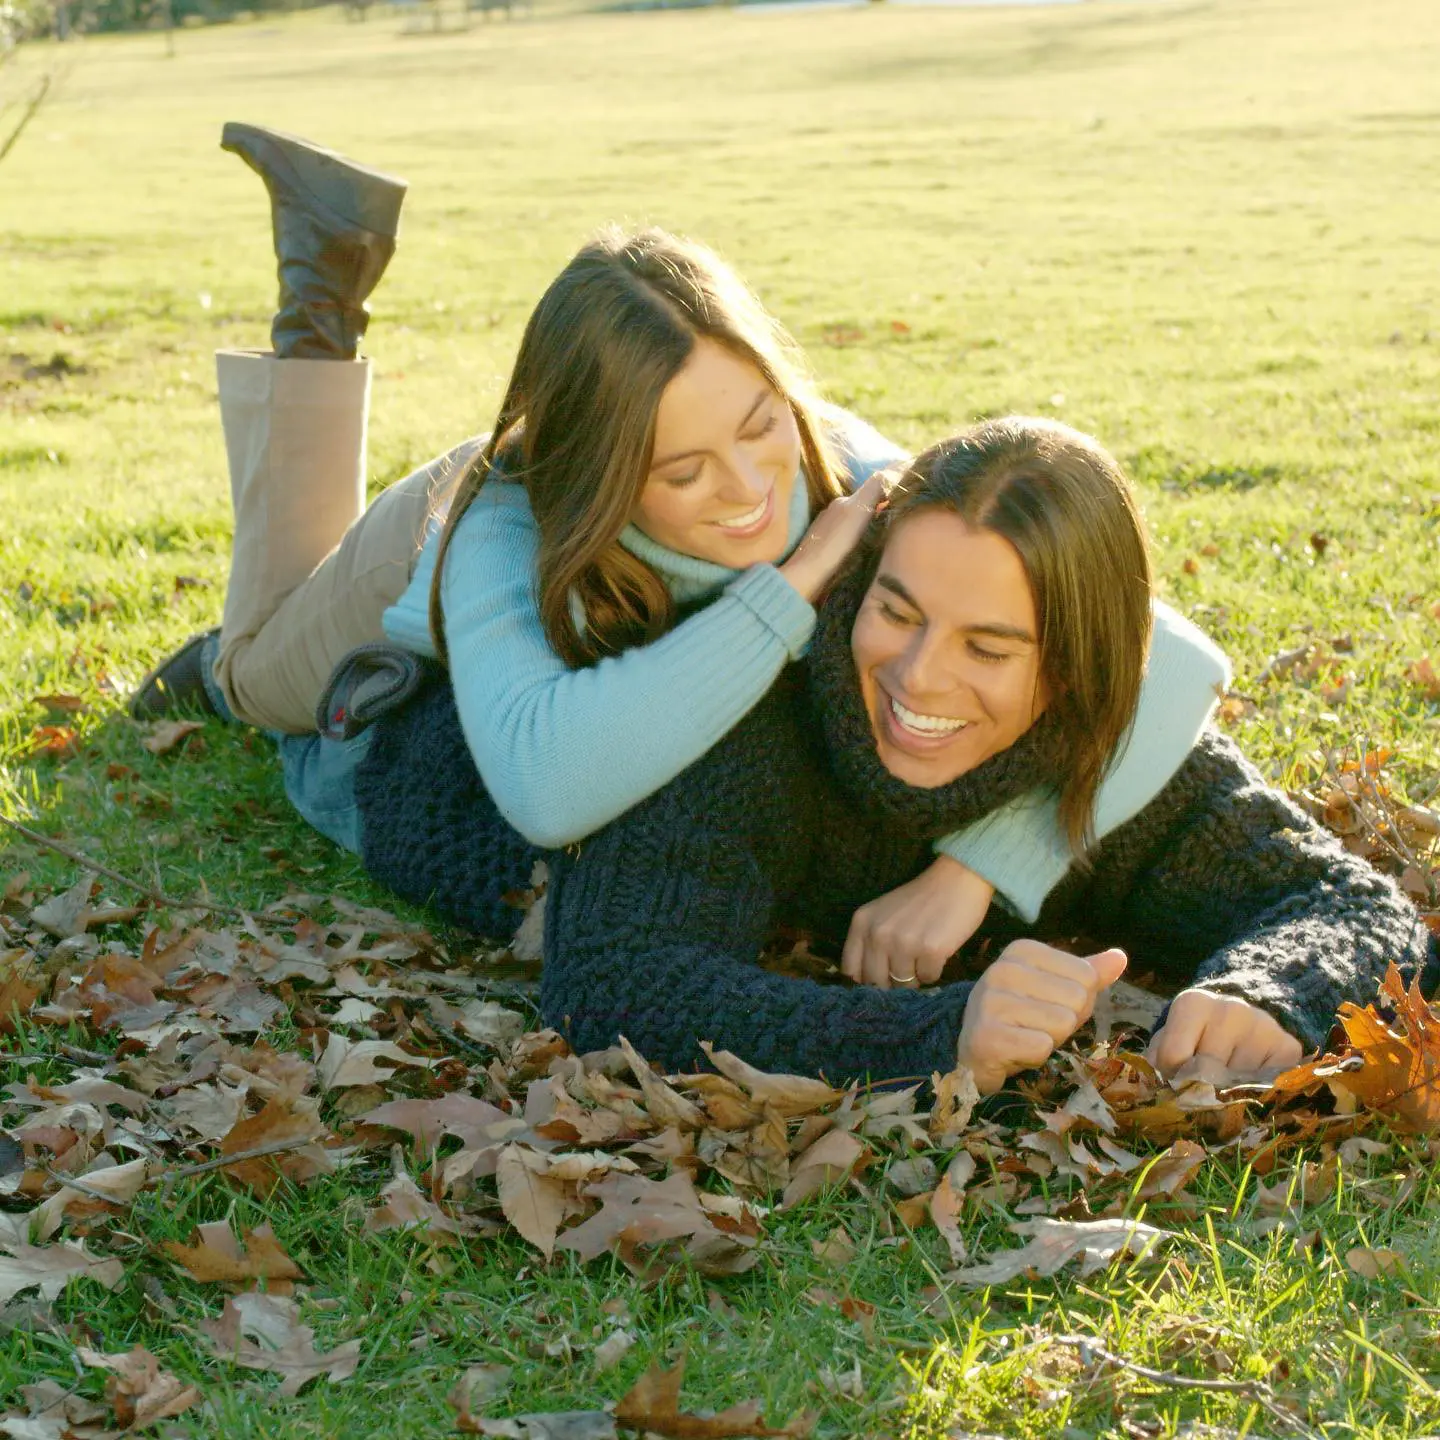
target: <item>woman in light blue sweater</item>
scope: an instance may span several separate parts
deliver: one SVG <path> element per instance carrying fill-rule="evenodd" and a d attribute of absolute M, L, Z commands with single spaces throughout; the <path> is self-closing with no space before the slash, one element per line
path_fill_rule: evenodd
<path fill-rule="evenodd" d="M 355 358 L 368 295 L 394 246 L 399 183 L 272 132 L 228 126 L 226 139 L 268 182 L 282 282 L 274 355 L 221 355 L 221 398 L 237 518 L 234 562 L 222 629 L 161 667 L 136 700 L 142 713 L 195 694 L 280 734 L 288 794 L 304 816 L 341 844 L 358 845 L 352 780 L 370 735 L 335 740 L 317 732 L 313 708 L 331 668 L 353 647 L 380 641 L 447 662 L 467 742 L 498 809 L 523 836 L 547 848 L 580 840 L 665 784 L 733 728 L 809 641 L 819 593 L 864 526 L 882 488 L 877 473 L 904 454 L 856 418 L 813 401 L 787 338 L 745 287 L 708 251 L 660 232 L 604 236 L 584 248 L 551 285 L 530 319 L 492 437 L 460 447 L 363 508 L 363 443 L 369 367 Z M 1074 860 L 1049 796 L 1037 795 L 940 842 L 930 871 L 856 914 L 848 957 L 857 976 L 880 984 L 928 978 L 977 926 L 995 889 L 1027 919 Z M 1181 617 L 1158 606 L 1150 664 L 1132 734 L 1101 788 L 1092 827 L 1102 835 L 1144 807 L 1189 752 L 1227 675 L 1223 655 Z"/>

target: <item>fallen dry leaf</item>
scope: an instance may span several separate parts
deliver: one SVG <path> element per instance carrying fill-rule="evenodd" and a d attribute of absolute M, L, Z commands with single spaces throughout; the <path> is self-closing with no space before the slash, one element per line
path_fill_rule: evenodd
<path fill-rule="evenodd" d="M 891 1164 L 885 1172 L 885 1179 L 902 1197 L 912 1198 L 933 1191 L 939 1179 L 936 1163 L 926 1154 L 904 1158 Z"/>
<path fill-rule="evenodd" d="M 94 1280 L 107 1289 L 114 1289 L 122 1283 L 125 1273 L 119 1259 L 100 1257 L 86 1252 L 83 1242 L 63 1242 L 46 1246 L 36 1246 L 6 1238 L 0 1242 L 10 1254 L 0 1254 L 0 1305 L 6 1304 L 16 1295 L 30 1289 L 37 1289 L 43 1298 L 54 1300 L 72 1279 L 81 1276 Z"/>
<path fill-rule="evenodd" d="M 545 1173 L 544 1156 L 525 1146 L 511 1144 L 500 1150 L 495 1173 L 500 1204 L 506 1217 L 520 1235 L 549 1258 L 553 1255 L 558 1229 L 569 1210 L 566 1183 Z"/>
<path fill-rule="evenodd" d="M 995 1285 L 1028 1274 L 1044 1277 L 1055 1273 L 1072 1260 L 1080 1260 L 1079 1274 L 1087 1275 L 1129 1255 L 1142 1260 L 1172 1234 L 1135 1220 L 1117 1219 L 1074 1221 L 1042 1217 L 1012 1223 L 1013 1232 L 1031 1237 L 1024 1246 L 993 1255 L 989 1260 L 950 1272 L 945 1278 L 970 1286 Z"/>
<path fill-rule="evenodd" d="M 959 1216 L 964 1203 L 963 1196 L 976 1168 L 975 1158 L 963 1150 L 951 1163 L 931 1198 L 930 1211 L 932 1222 L 946 1244 L 953 1265 L 960 1265 L 969 1259 L 968 1250 L 959 1228 Z"/>
<path fill-rule="evenodd" d="M 929 1133 L 931 1141 L 936 1148 L 945 1149 L 952 1147 L 970 1124 L 974 1109 L 980 1098 L 973 1073 L 968 1066 L 960 1065 L 943 1076 L 937 1074 L 932 1078 L 934 1101 L 929 1120 Z"/>
<path fill-rule="evenodd" d="M 9 1415 L 4 1417 L 7 1433 L 17 1440 L 69 1440 L 72 1435 L 78 1440 L 88 1435 L 104 1436 L 107 1432 L 101 1423 L 107 1419 L 105 1407 L 80 1394 L 73 1388 L 67 1390 L 49 1378 L 19 1388 L 19 1396 L 25 1403 L 27 1414 L 23 1416 Z"/>
<path fill-rule="evenodd" d="M 813 1431 L 816 1417 L 808 1413 L 798 1416 L 783 1427 L 773 1428 L 763 1422 L 759 1402 L 750 1402 L 732 1407 L 712 1416 L 704 1417 L 679 1411 L 679 1402 L 685 1362 L 683 1358 L 668 1371 L 658 1363 L 652 1365 L 615 1406 L 615 1420 L 619 1425 L 677 1440 L 726 1440 L 730 1437 L 805 1437 Z"/>
<path fill-rule="evenodd" d="M 79 733 L 74 727 L 47 724 L 34 727 L 26 743 L 25 754 L 30 757 L 41 757 L 60 760 L 72 758 L 79 753 Z"/>
<path fill-rule="evenodd" d="M 586 1188 L 587 1198 L 601 1200 L 601 1210 L 559 1236 L 558 1248 L 572 1250 L 585 1262 L 613 1248 L 626 1260 L 641 1246 L 650 1246 L 685 1238 L 686 1253 L 698 1268 L 732 1274 L 749 1268 L 757 1259 L 758 1226 L 709 1211 L 701 1201 L 688 1174 L 678 1170 L 660 1181 L 614 1171 Z"/>
<path fill-rule="evenodd" d="M 1407 669 L 1406 676 L 1410 683 L 1420 688 L 1427 700 L 1440 700 L 1440 674 L 1436 671 L 1430 658 L 1427 654 L 1411 664 Z"/>
<path fill-rule="evenodd" d="M 297 1097 L 292 1100 L 270 1099 L 260 1112 L 239 1122 L 223 1139 L 220 1152 L 226 1155 L 239 1154 L 270 1145 L 284 1148 L 273 1155 L 241 1160 L 225 1167 L 226 1174 L 262 1194 L 269 1193 L 284 1177 L 299 1185 L 331 1169 L 331 1163 L 316 1143 L 329 1133 L 319 1116 L 317 1103 L 309 1097 Z"/>
<path fill-rule="evenodd" d="M 155 1356 L 138 1345 L 127 1353 L 105 1354 L 81 1345 L 76 1352 L 86 1367 L 104 1369 L 111 1372 L 106 1385 L 106 1396 L 120 1425 L 128 1430 L 144 1428 L 180 1414 L 199 1402 L 202 1397 L 197 1388 L 185 1384 L 172 1374 L 161 1369 Z"/>
<path fill-rule="evenodd" d="M 781 1074 L 769 1074 L 759 1070 L 727 1051 L 717 1050 L 707 1041 L 701 1041 L 701 1047 L 719 1072 L 739 1085 L 755 1100 L 781 1116 L 797 1116 L 821 1109 L 841 1099 L 844 1093 L 819 1080 L 807 1077 Z"/>
<path fill-rule="evenodd" d="M 410 1054 L 391 1042 L 369 1040 L 352 1041 L 332 1031 L 316 1070 L 324 1090 L 382 1083 L 392 1079 L 396 1067 L 433 1068 L 437 1063 L 436 1059 Z M 383 1067 L 379 1064 L 383 1059 L 394 1063 Z"/>
<path fill-rule="evenodd" d="M 65 1215 L 72 1210 L 87 1213 L 105 1210 L 107 1205 L 122 1206 L 131 1202 L 144 1186 L 148 1177 L 149 1165 L 146 1160 L 136 1160 L 123 1165 L 114 1165 L 106 1154 L 102 1163 L 74 1177 L 84 1190 L 66 1184 L 38 1208 L 34 1215 L 35 1239 L 41 1242 L 48 1240 L 60 1226 Z"/>
<path fill-rule="evenodd" d="M 26 1015 L 44 988 L 44 977 L 34 970 L 23 972 L 13 970 L 0 979 L 0 1035 L 13 1034 L 16 1027 L 17 1019 Z"/>
<path fill-rule="evenodd" d="M 824 1189 L 859 1172 L 867 1161 L 868 1153 L 864 1144 L 851 1133 L 840 1130 L 829 1130 L 792 1162 L 792 1177 L 783 1192 L 781 1208 L 788 1208 L 812 1197 Z"/>
<path fill-rule="evenodd" d="M 1177 1138 L 1167 1150 L 1150 1165 L 1137 1193 L 1137 1198 L 1144 1200 L 1160 1197 L 1173 1197 L 1196 1175 L 1208 1157 L 1208 1152 L 1204 1146 L 1193 1140 Z"/>
<path fill-rule="evenodd" d="M 603 1411 L 571 1411 L 524 1414 L 503 1419 L 490 1419 L 463 1413 L 457 1416 L 457 1428 L 463 1432 L 493 1437 L 497 1440 L 616 1440 L 617 1432 L 613 1416 Z"/>
<path fill-rule="evenodd" d="M 360 1123 L 386 1126 L 406 1132 L 427 1148 L 435 1147 L 446 1134 L 459 1139 L 466 1148 L 473 1149 L 482 1147 L 498 1138 L 491 1128 L 497 1125 L 510 1127 L 513 1117 L 489 1102 L 458 1092 L 453 1092 L 432 1100 L 410 1099 L 391 1101 L 358 1117 Z"/>
<path fill-rule="evenodd" d="M 71 714 L 80 713 L 88 708 L 88 702 L 82 697 L 67 693 L 48 693 L 33 695 L 31 703 L 56 713 Z"/>
<path fill-rule="evenodd" d="M 452 1235 L 473 1234 L 481 1227 L 477 1221 L 453 1218 L 422 1193 L 408 1174 L 401 1172 L 381 1191 L 380 1204 L 367 1213 L 364 1229 L 366 1233 L 378 1233 L 398 1229 L 422 1229 L 437 1238 Z"/>
<path fill-rule="evenodd" d="M 199 1329 L 211 1340 L 215 1355 L 243 1368 L 271 1372 L 285 1377 L 275 1393 L 282 1396 L 293 1396 L 310 1381 L 324 1374 L 335 1384 L 352 1376 L 360 1358 L 360 1341 L 352 1340 L 324 1353 L 314 1348 L 312 1328 L 299 1323 L 299 1306 L 291 1299 L 250 1291 L 229 1298 L 218 1319 L 199 1321 Z"/>
<path fill-rule="evenodd" d="M 1407 990 L 1396 967 L 1392 963 L 1381 986 L 1381 996 L 1396 1013 L 1399 1029 L 1382 1019 L 1371 1006 L 1342 1005 L 1339 1017 L 1350 1048 L 1362 1060 L 1361 1066 L 1334 1074 L 1327 1083 L 1350 1092 L 1362 1104 L 1389 1117 L 1400 1128 L 1420 1133 L 1440 1129 L 1440 1023 L 1420 994 L 1417 981 Z"/>
<path fill-rule="evenodd" d="M 635 1050 L 623 1034 L 619 1039 L 619 1045 L 643 1094 L 646 1108 L 653 1120 L 661 1126 L 674 1126 L 684 1129 L 702 1130 L 706 1122 L 706 1115 L 698 1106 L 664 1081 Z"/>
<path fill-rule="evenodd" d="M 89 903 L 99 888 L 99 882 L 93 875 L 87 875 L 65 892 L 53 896 L 33 908 L 30 915 L 30 920 L 58 939 L 64 939 L 84 933 L 91 922 L 92 912 Z"/>
<path fill-rule="evenodd" d="M 595 1347 L 592 1356 L 593 1365 L 596 1372 L 601 1373 L 614 1368 L 636 1343 L 636 1336 L 628 1330 L 621 1328 L 614 1331 Z"/>
<path fill-rule="evenodd" d="M 843 1226 L 837 1226 L 823 1239 L 814 1239 L 811 1243 L 812 1253 L 821 1263 L 836 1269 L 844 1268 L 853 1262 L 858 1252 L 856 1243 Z"/>
<path fill-rule="evenodd" d="M 1355 1247 L 1346 1252 L 1346 1262 L 1349 1269 L 1362 1278 L 1371 1280 L 1400 1273 L 1406 1268 L 1405 1257 L 1394 1249 Z"/>
<path fill-rule="evenodd" d="M 196 1242 L 189 1246 L 169 1241 L 163 1247 L 166 1254 L 198 1281 L 250 1287 L 258 1280 L 265 1280 L 270 1293 L 289 1293 L 288 1283 L 302 1278 L 302 1272 L 284 1251 L 268 1223 L 257 1226 L 241 1239 L 234 1235 L 228 1222 L 218 1221 L 198 1226 L 195 1232 Z M 287 1287 L 281 1290 L 276 1282 Z"/>
<path fill-rule="evenodd" d="M 142 746 L 151 754 L 161 756 L 171 753 L 191 735 L 203 729 L 203 722 L 188 720 L 160 720 L 149 725 L 141 741 Z"/>
<path fill-rule="evenodd" d="M 475 1422 L 474 1409 L 488 1405 L 509 1387 L 512 1376 L 512 1367 L 500 1364 L 488 1363 L 467 1368 L 457 1380 L 447 1397 L 447 1402 L 457 1411 L 457 1425 L 462 1431 L 473 1430 Z"/>

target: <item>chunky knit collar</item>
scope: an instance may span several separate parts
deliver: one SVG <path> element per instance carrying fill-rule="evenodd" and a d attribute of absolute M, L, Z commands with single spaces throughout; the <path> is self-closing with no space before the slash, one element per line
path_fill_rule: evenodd
<path fill-rule="evenodd" d="M 618 543 L 658 572 L 678 606 L 687 606 L 710 601 L 742 572 L 719 564 L 677 552 L 660 544 L 631 523 L 621 533 Z M 788 521 L 788 534 L 784 558 L 790 554 L 805 534 L 810 522 L 810 504 L 804 470 L 797 475 L 792 489 Z"/>
<path fill-rule="evenodd" d="M 915 788 L 892 776 L 879 760 L 850 650 L 850 631 L 869 582 L 869 568 L 838 581 L 823 603 L 807 659 L 811 702 L 824 736 L 833 772 L 851 798 L 879 823 L 899 826 L 924 839 L 957 831 L 1037 786 L 1056 786 L 1060 774 L 1054 730 L 1044 717 L 1009 747 L 947 785 L 931 789 Z"/>

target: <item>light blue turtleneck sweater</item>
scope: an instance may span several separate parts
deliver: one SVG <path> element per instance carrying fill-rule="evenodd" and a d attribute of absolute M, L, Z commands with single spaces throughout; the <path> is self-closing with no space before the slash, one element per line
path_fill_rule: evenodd
<path fill-rule="evenodd" d="M 485 785 L 505 818 L 531 842 L 549 849 L 582 839 L 667 783 L 706 752 L 760 700 L 785 664 L 802 655 L 815 625 L 815 610 L 770 564 L 739 572 L 666 549 L 630 525 L 620 542 L 660 573 L 678 604 L 703 606 L 657 641 L 576 671 L 566 666 L 545 637 L 536 602 L 538 536 L 525 492 L 518 484 L 487 483 L 458 526 L 447 557 L 442 594 L 451 679 L 466 739 Z M 1188 754 L 1229 677 L 1226 658 L 1197 628 L 1157 603 L 1150 662 L 1130 741 L 1100 789 L 1095 829 L 1102 836 L 1145 807 Z M 940 842 L 937 848 L 983 876 L 1016 912 L 1030 921 L 1074 858 L 1059 826 L 1055 796 L 1038 794 Z M 387 638 L 417 653 L 435 655 L 427 623 L 439 530 L 428 538 L 407 591 L 383 616 Z M 853 415 L 838 410 L 832 417 L 852 486 L 905 454 Z M 794 485 L 788 549 L 799 543 L 811 519 L 806 486 Z"/>

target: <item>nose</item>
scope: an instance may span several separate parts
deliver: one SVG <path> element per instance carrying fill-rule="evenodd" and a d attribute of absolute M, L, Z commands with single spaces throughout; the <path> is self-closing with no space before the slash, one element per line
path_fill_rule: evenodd
<path fill-rule="evenodd" d="M 927 626 L 917 626 L 900 660 L 897 678 L 909 698 L 914 701 L 939 698 L 955 688 L 956 679 L 947 660 L 944 647 Z"/>
<path fill-rule="evenodd" d="M 770 480 L 759 460 L 747 447 L 740 446 L 733 451 L 726 463 L 720 493 L 721 498 L 728 502 L 754 506 L 764 498 L 770 487 Z"/>

